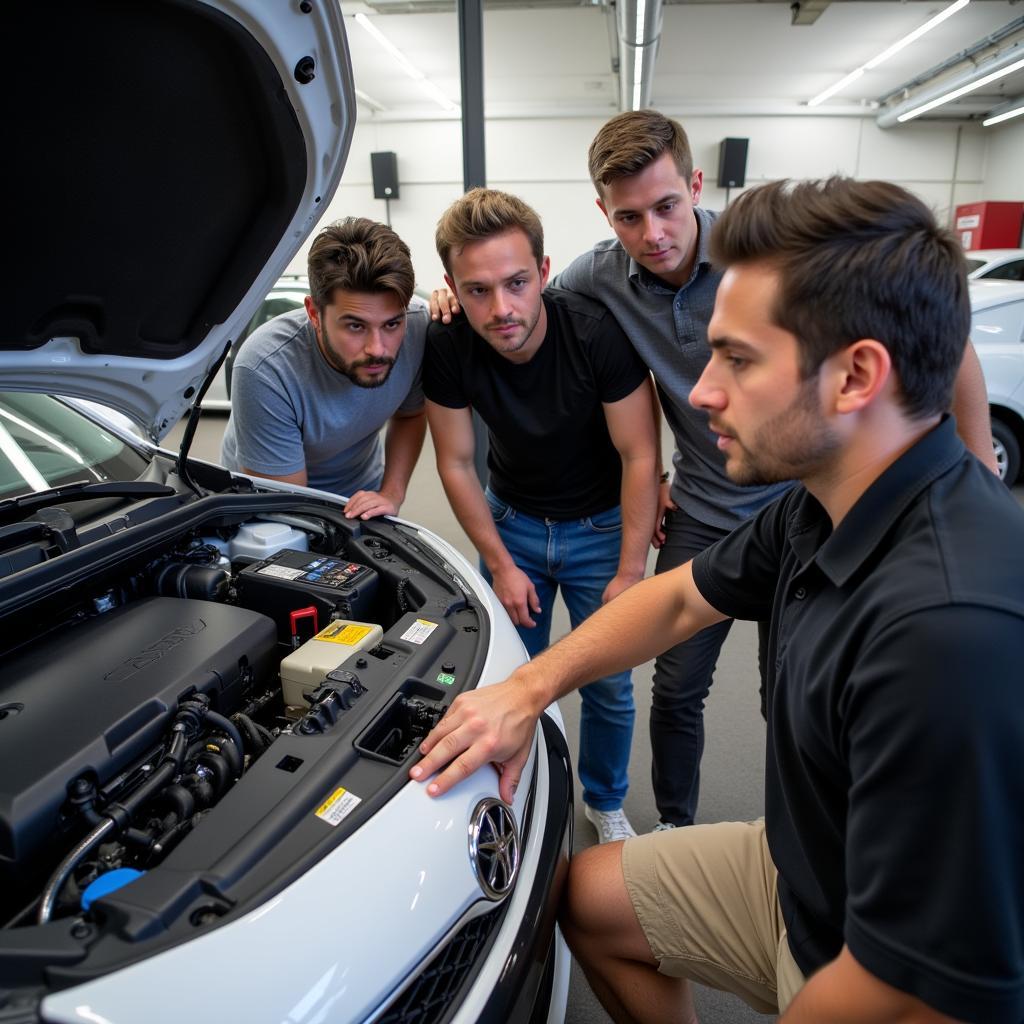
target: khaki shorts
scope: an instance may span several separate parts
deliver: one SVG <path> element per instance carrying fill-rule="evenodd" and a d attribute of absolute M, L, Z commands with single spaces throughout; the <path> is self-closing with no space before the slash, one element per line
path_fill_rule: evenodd
<path fill-rule="evenodd" d="M 782 1013 L 806 981 L 791 954 L 777 893 L 777 872 L 768 851 L 763 820 L 750 823 L 724 823 L 677 828 L 630 839 L 623 846 L 622 865 L 627 888 L 642 928 L 659 965 L 659 972 L 672 977 L 685 977 L 714 988 L 735 993 L 759 1013 Z"/>

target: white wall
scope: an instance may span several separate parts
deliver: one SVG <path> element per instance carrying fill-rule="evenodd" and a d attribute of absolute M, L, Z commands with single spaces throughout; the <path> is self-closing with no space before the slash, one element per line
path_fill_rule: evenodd
<path fill-rule="evenodd" d="M 983 181 L 983 199 L 997 201 L 1024 201 L 1024 116 L 1017 119 L 985 130 L 989 133 Z M 1024 230 L 1020 244 L 1024 246 Z"/>
<path fill-rule="evenodd" d="M 946 223 L 956 204 L 986 199 L 1024 198 L 1024 125 L 993 132 L 974 125 L 957 126 L 934 122 L 879 129 L 872 118 L 689 116 L 681 119 L 690 137 L 696 165 L 706 171 L 703 205 L 721 210 L 726 194 L 715 186 L 719 143 L 723 137 L 749 137 L 747 186 L 783 177 L 822 177 L 833 173 L 895 181 L 923 197 Z M 429 289 L 442 282 L 442 270 L 433 245 L 434 226 L 443 209 L 462 193 L 461 127 L 457 121 L 384 122 L 365 117 L 357 126 L 343 182 L 325 213 L 325 222 L 350 214 L 385 219 L 385 201 L 373 199 L 369 153 L 389 149 L 397 154 L 401 198 L 391 202 L 391 224 L 411 248 L 420 286 Z M 611 231 L 596 206 L 586 167 L 587 147 L 604 118 L 490 120 L 486 127 L 486 156 L 489 185 L 522 195 L 541 214 L 554 272 Z M 304 269 L 305 249 L 292 262 L 292 271 Z"/>

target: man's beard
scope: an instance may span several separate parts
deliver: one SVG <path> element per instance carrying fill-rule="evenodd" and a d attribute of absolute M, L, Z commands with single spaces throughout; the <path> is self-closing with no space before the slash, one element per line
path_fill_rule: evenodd
<path fill-rule="evenodd" d="M 506 354 L 518 352 L 527 344 L 534 332 L 539 321 L 542 307 L 539 303 L 537 308 L 531 320 L 527 320 L 519 318 L 509 318 L 504 320 L 491 322 L 485 325 L 484 331 L 489 333 L 491 329 L 515 324 L 521 327 L 522 331 L 517 340 L 510 342 L 503 342 L 502 347 L 494 346 L 499 352 Z"/>
<path fill-rule="evenodd" d="M 322 328 L 315 331 L 318 347 L 325 360 L 332 368 L 346 377 L 356 386 L 367 389 L 375 389 L 385 384 L 395 363 L 395 358 L 386 356 L 374 359 L 366 357 L 349 362 L 342 359 L 323 341 Z M 358 375 L 358 370 L 370 366 L 384 366 L 388 368 L 386 372 L 374 376 L 367 379 L 361 379 Z"/>
<path fill-rule="evenodd" d="M 821 468 L 841 445 L 841 440 L 824 418 L 817 389 L 818 380 L 816 376 L 803 382 L 796 397 L 789 407 L 756 428 L 749 446 L 732 435 L 744 458 L 727 458 L 726 473 L 733 482 L 745 486 L 763 486 L 795 479 L 805 480 Z"/>
<path fill-rule="evenodd" d="M 385 384 L 395 363 L 394 359 L 390 357 L 386 357 L 379 359 L 370 359 L 366 358 L 347 363 L 340 362 L 333 364 L 335 368 L 357 386 L 368 389 L 377 388 Z M 363 380 L 356 374 L 360 368 L 369 366 L 384 366 L 388 368 L 386 372 Z"/>

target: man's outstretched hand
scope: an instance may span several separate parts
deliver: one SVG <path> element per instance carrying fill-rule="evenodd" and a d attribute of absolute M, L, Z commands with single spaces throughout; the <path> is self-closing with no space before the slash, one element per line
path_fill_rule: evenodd
<path fill-rule="evenodd" d="M 427 786 L 428 795 L 435 796 L 443 794 L 485 764 L 492 763 L 500 774 L 499 795 L 505 802 L 511 803 L 530 754 L 536 723 L 545 705 L 538 706 L 529 686 L 515 675 L 504 682 L 460 694 L 437 725 L 419 746 L 424 758 L 409 771 L 413 780 L 426 780 L 435 772 L 440 772 Z"/>

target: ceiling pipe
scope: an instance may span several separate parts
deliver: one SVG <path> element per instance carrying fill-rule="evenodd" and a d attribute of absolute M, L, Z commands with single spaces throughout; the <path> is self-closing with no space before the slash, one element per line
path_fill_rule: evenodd
<path fill-rule="evenodd" d="M 662 29 L 662 0 L 616 0 L 616 13 L 618 43 L 619 103 L 621 112 L 650 106 L 657 49 Z"/>
<path fill-rule="evenodd" d="M 992 57 L 972 66 L 959 74 L 943 78 L 926 86 L 898 104 L 884 109 L 876 118 L 877 125 L 881 128 L 890 128 L 898 125 L 900 117 L 921 106 L 950 92 L 971 84 L 1020 60 L 1024 55 L 1024 43 L 1018 42 Z"/>

